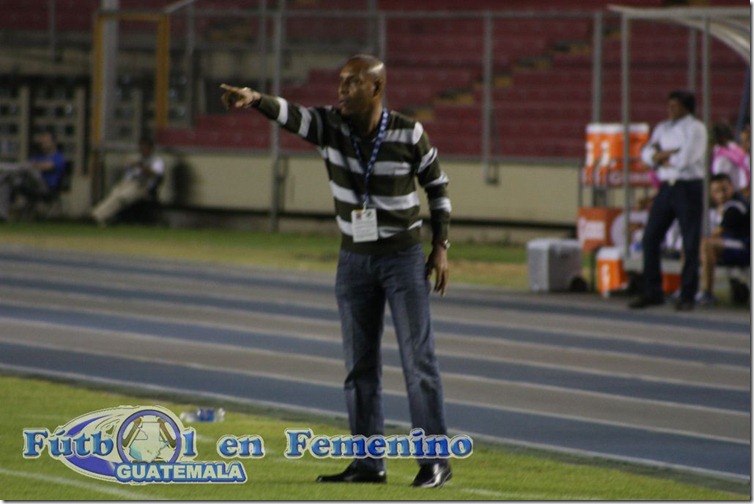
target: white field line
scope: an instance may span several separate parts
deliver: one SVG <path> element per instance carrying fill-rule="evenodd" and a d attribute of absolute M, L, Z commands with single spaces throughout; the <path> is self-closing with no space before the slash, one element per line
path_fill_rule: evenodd
<path fill-rule="evenodd" d="M 149 494 L 142 493 L 129 490 L 122 488 L 91 482 L 87 482 L 55 476 L 47 475 L 29 471 L 17 471 L 0 467 L 0 475 L 5 475 L 14 478 L 28 479 L 50 484 L 68 486 L 90 491 L 94 491 L 109 495 L 117 498 L 138 500 L 142 501 L 163 500 L 163 498 Z"/>
<path fill-rule="evenodd" d="M 510 359 L 487 356 L 473 352 L 444 351 L 440 350 L 437 355 L 460 358 L 470 358 L 499 363 L 529 364 L 544 368 L 585 373 L 597 376 L 608 376 L 642 380 L 663 383 L 710 387 L 719 389 L 744 391 L 749 390 L 748 386 L 723 385 L 704 382 L 701 378 L 697 381 L 669 378 L 653 375 L 635 374 L 593 369 L 580 366 L 571 366 L 528 359 Z M 249 331 L 248 327 L 232 323 L 211 322 L 159 315 L 148 315 L 144 313 L 124 313 L 113 309 L 78 306 L 76 310 L 87 314 L 123 317 L 150 322 L 184 324 L 188 322 L 199 327 L 205 327 L 210 330 L 215 328 L 243 333 Z M 679 361 L 670 358 L 632 354 L 607 350 L 579 349 L 583 354 L 626 357 L 633 357 L 651 362 L 665 362 L 671 365 Z M 311 325 L 327 326 L 339 332 L 338 322 L 328 322 L 287 315 L 276 315 L 259 313 L 254 316 L 266 320 L 306 322 Z M 263 334 L 285 336 L 314 341 L 333 343 L 333 338 L 294 330 L 278 330 L 271 328 L 264 328 Z M 513 341 L 505 341 L 506 345 L 524 348 L 557 349 L 562 351 L 562 347 L 541 343 L 536 344 Z M 4 303 L 13 306 L 20 306 L 38 308 L 41 304 L 14 299 L 4 298 L 0 295 Z M 63 304 L 46 302 L 43 308 L 63 312 L 70 312 L 70 307 Z M 172 308 L 187 308 L 183 305 L 170 302 L 155 301 L 149 303 L 152 307 L 160 305 Z M 495 341 L 488 338 L 464 335 L 464 340 L 470 342 L 490 343 Z M 441 340 L 447 338 L 453 339 L 459 336 L 453 334 L 436 331 L 434 336 Z M 398 345 L 386 340 L 382 346 L 387 349 L 396 350 Z M 723 364 L 716 364 L 715 368 L 738 370 L 742 368 Z M 202 307 L 202 311 L 216 312 L 220 313 L 223 309 L 211 307 Z M 84 295 L 69 295 L 67 297 L 100 298 Z M 698 364 L 701 373 L 706 364 L 689 362 L 688 364 Z M 229 346 L 238 346 L 233 344 L 225 344 Z M 10 317 L 2 317 L 14 320 Z"/>

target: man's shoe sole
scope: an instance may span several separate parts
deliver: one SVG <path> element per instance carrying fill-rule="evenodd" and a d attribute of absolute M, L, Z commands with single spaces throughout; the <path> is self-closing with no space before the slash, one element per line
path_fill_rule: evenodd
<path fill-rule="evenodd" d="M 452 478 L 452 473 L 450 470 L 439 482 L 431 484 L 416 485 L 412 484 L 413 487 L 420 488 L 439 488 L 441 487 Z"/>

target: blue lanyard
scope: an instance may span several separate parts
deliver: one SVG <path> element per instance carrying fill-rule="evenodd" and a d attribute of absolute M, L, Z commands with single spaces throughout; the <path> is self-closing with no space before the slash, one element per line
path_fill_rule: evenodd
<path fill-rule="evenodd" d="M 355 153 L 356 158 L 359 164 L 364 170 L 364 186 L 363 205 L 365 209 L 369 199 L 369 180 L 373 171 L 381 145 L 386 135 L 386 131 L 388 122 L 389 114 L 387 110 L 383 109 L 378 133 L 374 143 L 371 155 L 367 164 L 365 166 L 358 143 L 358 142 L 353 132 L 353 128 L 349 127 L 349 132 Z"/>

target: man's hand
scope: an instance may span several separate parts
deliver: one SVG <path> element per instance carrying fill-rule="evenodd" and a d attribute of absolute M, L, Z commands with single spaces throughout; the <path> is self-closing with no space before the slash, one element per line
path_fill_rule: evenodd
<path fill-rule="evenodd" d="M 227 111 L 232 108 L 248 108 L 261 98 L 261 94 L 258 92 L 247 87 L 236 87 L 225 84 L 221 84 L 220 88 L 225 90 L 221 98 L 221 99 Z"/>
<path fill-rule="evenodd" d="M 673 154 L 677 153 L 680 149 L 674 149 L 672 150 L 659 150 L 654 153 L 652 159 L 656 166 L 660 166 L 668 164 L 669 159 Z"/>
<path fill-rule="evenodd" d="M 443 297 L 448 286 L 449 276 L 449 272 L 447 256 L 447 251 L 442 245 L 434 245 L 432 250 L 428 258 L 426 266 L 426 274 L 428 278 L 434 270 L 435 274 L 435 281 L 433 289 L 434 292 L 439 292 Z"/>

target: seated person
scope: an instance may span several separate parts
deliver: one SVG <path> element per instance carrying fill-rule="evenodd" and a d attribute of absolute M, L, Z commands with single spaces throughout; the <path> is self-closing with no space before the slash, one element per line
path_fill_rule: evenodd
<path fill-rule="evenodd" d="M 140 159 L 128 167 L 122 179 L 112 189 L 105 199 L 98 204 L 92 211 L 92 217 L 101 226 L 107 225 L 118 213 L 136 203 L 149 198 L 159 183 L 164 173 L 164 163 L 162 159 L 154 154 L 154 143 L 149 137 L 142 137 L 139 142 Z"/>
<path fill-rule="evenodd" d="M 55 138 L 51 132 L 44 132 L 37 135 L 35 148 L 38 152 L 29 159 L 28 163 L 23 164 L 16 170 L 0 173 L 0 222 L 8 221 L 10 207 L 16 195 L 21 194 L 29 198 L 37 198 L 48 194 L 59 186 L 65 171 L 65 158 L 58 148 Z"/>
<path fill-rule="evenodd" d="M 726 123 L 718 122 L 713 125 L 712 130 L 712 135 L 713 145 L 711 171 L 712 175 L 723 173 L 728 175 L 733 185 L 734 190 L 748 197 L 748 190 L 750 178 L 750 169 L 745 150 L 734 141 L 733 131 Z"/>
<path fill-rule="evenodd" d="M 714 303 L 715 299 L 713 294 L 714 278 L 714 269 L 717 264 L 735 266 L 750 266 L 750 208 L 747 200 L 739 193 L 735 192 L 730 178 L 727 174 L 721 173 L 712 176 L 710 183 L 710 194 L 715 204 L 718 220 L 718 224 L 708 237 L 702 239 L 702 290 L 699 302 L 709 304 Z"/>

